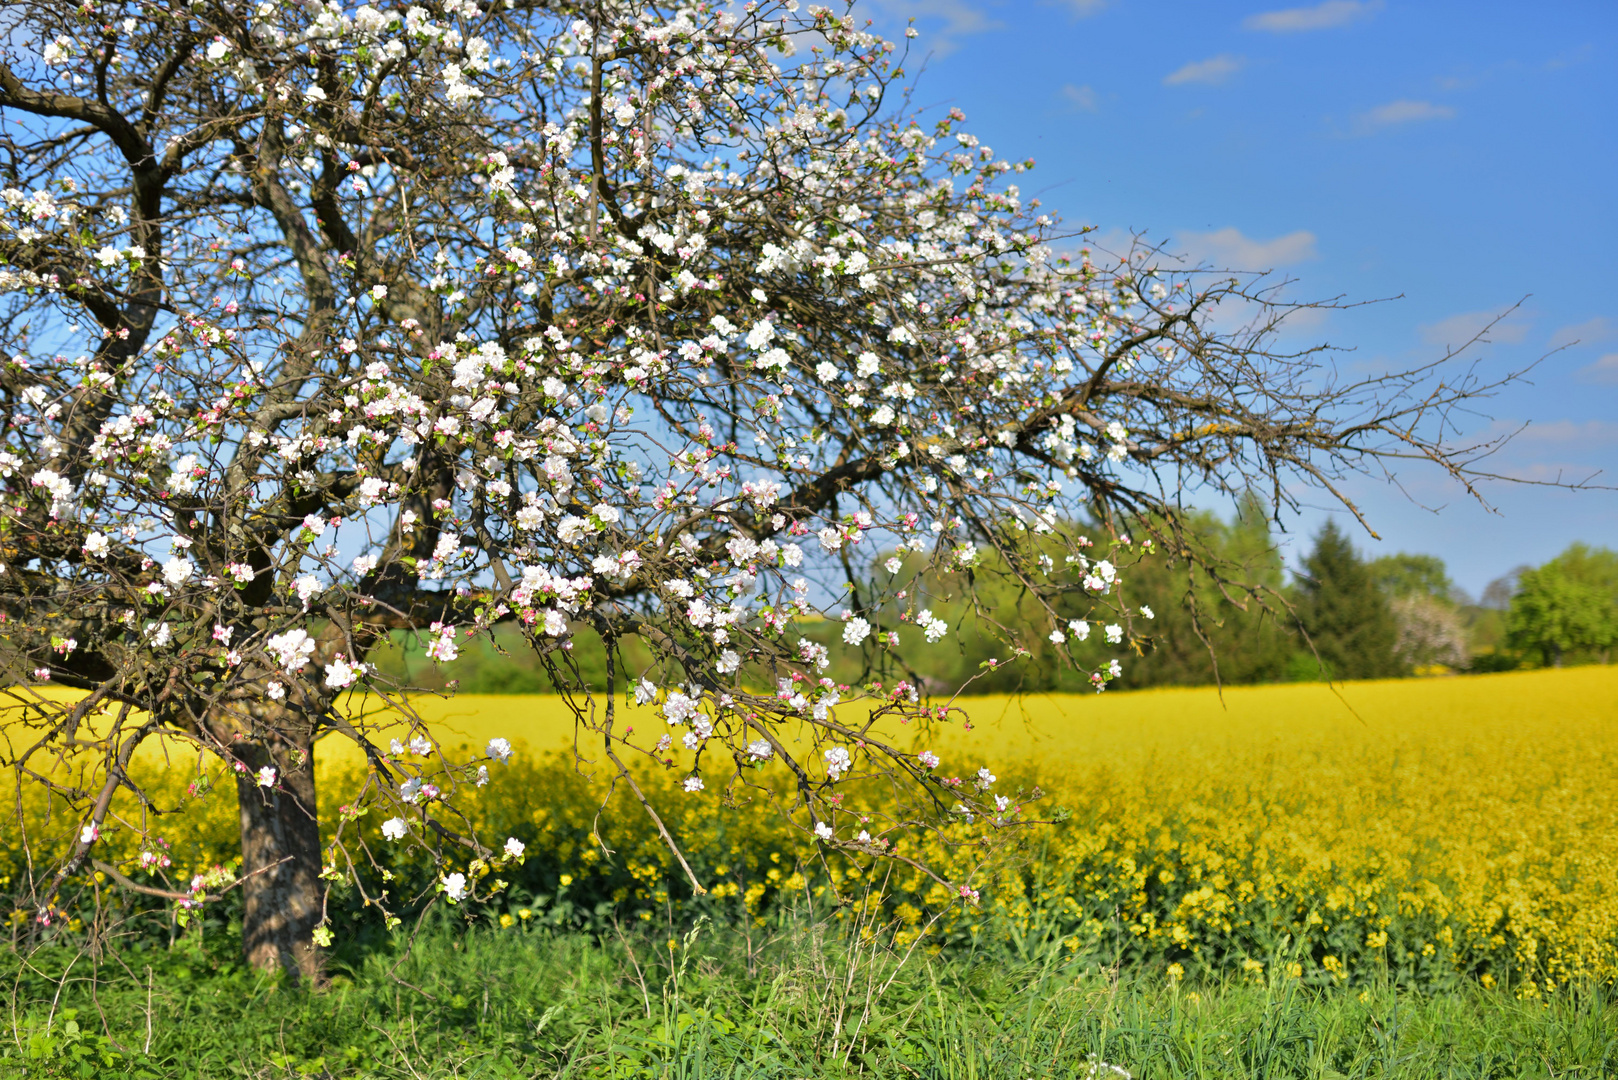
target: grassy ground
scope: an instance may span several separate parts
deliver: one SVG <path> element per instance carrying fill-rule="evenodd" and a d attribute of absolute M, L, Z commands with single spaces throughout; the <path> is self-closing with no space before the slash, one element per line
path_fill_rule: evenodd
<path fill-rule="evenodd" d="M 1107 1062 L 1141 1078 L 1484 1078 L 1612 1076 L 1618 1068 L 1618 1000 L 1609 990 L 1575 986 L 1532 1002 L 1480 988 L 1445 996 L 1408 997 L 1390 987 L 1312 992 L 1287 979 L 1189 987 L 983 954 L 941 958 L 897 951 L 799 920 L 748 936 L 731 929 L 591 938 L 534 928 L 426 929 L 408 956 L 384 950 L 337 960 L 332 988 L 319 994 L 289 988 L 239 966 L 230 938 L 123 952 L 120 962 L 63 952 L 4 957 L 8 1029 L 0 1043 L 0 1076 L 277 1077 L 812 1077 L 835 1076 L 1119 1080 Z"/>

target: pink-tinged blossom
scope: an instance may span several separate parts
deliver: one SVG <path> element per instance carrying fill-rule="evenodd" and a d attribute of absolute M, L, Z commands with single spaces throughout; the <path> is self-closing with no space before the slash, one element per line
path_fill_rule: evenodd
<path fill-rule="evenodd" d="M 295 628 L 271 637 L 266 643 L 265 648 L 288 674 L 296 674 L 306 665 L 316 648 L 316 642 L 303 628 Z"/>
<path fill-rule="evenodd" d="M 454 661 L 459 655 L 453 627 L 434 624 L 434 630 L 438 635 L 428 645 L 425 651 L 427 656 L 436 661 L 445 663 Z"/>
<path fill-rule="evenodd" d="M 686 722 L 697 713 L 699 702 L 681 691 L 671 691 L 666 699 L 663 711 L 669 725 L 679 725 Z"/>
<path fill-rule="evenodd" d="M 343 689 L 353 685 L 364 673 L 365 667 L 364 663 L 351 663 L 341 656 L 337 656 L 333 663 L 325 666 L 325 684 L 328 688 Z"/>

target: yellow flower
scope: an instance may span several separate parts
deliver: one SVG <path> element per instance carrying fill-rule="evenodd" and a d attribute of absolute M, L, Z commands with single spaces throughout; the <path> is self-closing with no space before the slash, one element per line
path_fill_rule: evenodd
<path fill-rule="evenodd" d="M 906 931 L 926 929 L 928 949 L 943 940 L 1007 938 L 1047 924 L 1075 957 L 1101 953 L 1122 926 L 1159 970 L 1208 966 L 1207 941 L 1234 944 L 1233 973 L 1261 977 L 1269 942 L 1287 935 L 1335 981 L 1382 958 L 1428 957 L 1422 968 L 1441 980 L 1465 971 L 1512 970 L 1543 997 L 1574 980 L 1618 980 L 1618 895 L 1605 887 L 1618 860 L 1618 830 L 1591 831 L 1581 823 L 1618 818 L 1618 786 L 1610 783 L 1610 762 L 1618 752 L 1618 669 L 1595 666 L 1467 679 L 1355 683 L 1342 690 L 1362 726 L 1324 684 L 1227 689 L 1179 690 L 1093 698 L 964 701 L 979 731 L 968 737 L 940 728 L 936 748 L 947 757 L 986 754 L 1006 783 L 1037 784 L 1074 813 L 1065 823 L 1029 833 L 1044 855 L 1031 866 L 995 858 L 983 820 L 898 841 L 949 880 L 973 880 L 983 903 L 968 908 L 912 867 L 869 870 L 818 864 L 791 824 L 751 803 L 741 809 L 685 799 L 677 776 L 652 768 L 637 776 L 653 805 L 681 808 L 669 825 L 711 895 L 764 926 L 790 894 L 827 900 L 860 893 L 856 915 L 889 919 Z M 563 890 L 608 861 L 592 828 L 605 791 L 572 767 L 573 718 L 560 698 L 513 696 L 476 702 L 419 702 L 428 725 L 455 723 L 456 738 L 522 735 L 534 750 L 500 769 L 476 801 L 450 797 L 478 836 L 529 826 L 532 855 L 554 860 Z M 183 879 L 234 859 L 240 826 L 227 784 L 211 797 L 185 795 L 193 773 L 169 769 L 156 752 L 133 763 L 149 796 L 187 809 L 164 822 L 176 875 Z M 614 851 L 611 896 L 645 922 L 660 921 L 678 866 L 637 802 L 621 786 L 605 807 Z M 368 766 L 335 750 L 320 759 L 321 812 L 334 822 L 345 803 L 361 821 L 375 809 L 355 802 Z M 137 833 L 121 830 L 101 840 L 108 863 L 130 865 L 145 850 Z M 1026 711 L 1047 730 L 1036 743 L 1021 724 Z M 240 872 L 232 868 L 204 882 L 216 893 Z M 42 821 L 50 807 L 42 800 L 24 812 Z M 3 922 L 26 925 L 33 913 L 19 910 Z M 920 915 L 948 909 L 936 924 Z"/>
<path fill-rule="evenodd" d="M 1167 974 L 1170 980 L 1176 982 L 1183 978 L 1184 974 L 1184 968 L 1180 963 L 1176 962 L 1170 964 L 1167 970 Z"/>
<path fill-rule="evenodd" d="M 502 913 L 499 918 L 499 924 L 502 929 L 509 928 L 516 922 L 510 913 Z"/>

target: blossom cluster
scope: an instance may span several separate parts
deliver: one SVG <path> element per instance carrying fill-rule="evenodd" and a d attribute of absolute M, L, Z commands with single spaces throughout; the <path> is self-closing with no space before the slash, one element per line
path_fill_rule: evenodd
<path fill-rule="evenodd" d="M 838 685 L 810 629 L 828 617 L 879 674 L 908 643 L 945 647 L 941 574 L 1012 573 L 1047 606 L 1054 644 L 1101 630 L 1121 650 L 1138 632 L 1116 564 L 1088 558 L 1074 524 L 1091 496 L 1145 461 L 1136 394 L 1097 399 L 1087 388 L 1105 371 L 1139 375 L 1175 350 L 1143 329 L 1175 315 L 1176 284 L 1148 265 L 1111 272 L 1052 251 L 1053 224 L 1012 180 L 1030 166 L 996 157 L 953 110 L 931 122 L 883 105 L 904 53 L 850 16 L 796 4 L 598 5 L 587 18 L 459 0 L 400 9 L 266 0 L 244 16 L 147 8 L 148 18 L 108 24 L 74 14 L 40 42 L 43 83 L 72 94 L 101 61 L 115 73 L 113 102 L 134 103 L 165 43 L 196 40 L 150 138 L 166 169 L 217 176 L 217 191 L 171 232 L 122 196 L 123 149 L 22 177 L 0 192 L 0 293 L 21 307 L 84 302 L 88 321 L 122 296 L 170 297 L 98 326 L 67 326 L 62 351 L 11 348 L 17 410 L 0 438 L 5 511 L 24 521 L 96 622 L 49 662 L 112 657 L 143 687 L 172 667 L 210 710 L 251 714 L 268 745 L 278 715 L 325 714 L 337 694 L 384 688 L 368 650 L 402 628 L 440 665 L 501 624 L 516 623 L 565 689 L 587 690 L 576 656 L 632 636 L 652 651 L 646 670 L 613 672 L 613 689 L 658 705 L 670 729 L 652 753 L 694 793 L 745 783 L 748 770 L 783 764 L 816 786 L 805 830 L 864 851 L 888 843 L 868 830 L 833 828 L 841 797 L 874 771 L 900 769 L 958 818 L 1013 822 L 1017 811 L 991 784 L 942 777 L 937 757 L 874 744 L 841 719 L 853 706 L 930 724 L 951 718 L 911 678 Z M 415 742 L 376 756 L 384 837 L 402 842 L 452 785 L 479 783 L 510 748 L 426 770 Z M 220 97 L 268 142 L 254 156 L 202 135 Z M 606 711 L 591 706 L 580 719 L 628 750 Z M 1060 618 L 1076 574 L 1091 615 Z M 812 750 L 789 749 L 778 732 L 807 724 Z M 1090 674 L 1098 691 L 1122 671 L 1113 659 Z M 473 888 L 458 870 L 442 882 L 451 900 Z"/>

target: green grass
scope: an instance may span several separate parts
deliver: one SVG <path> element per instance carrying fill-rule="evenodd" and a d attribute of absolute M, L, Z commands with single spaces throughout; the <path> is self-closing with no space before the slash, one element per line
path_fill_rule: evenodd
<path fill-rule="evenodd" d="M 275 1077 L 777 1077 L 1118 1078 L 1096 1062 L 1116 1063 L 1138 1078 L 1402 1077 L 1417 1078 L 1598 1077 L 1618 1072 L 1618 1000 L 1608 988 L 1576 987 L 1536 1002 L 1482 989 L 1418 999 L 1385 988 L 1315 992 L 1285 980 L 1188 987 L 1003 956 L 906 953 L 798 919 L 765 931 L 701 928 L 671 939 L 667 930 L 595 938 L 545 929 L 428 927 L 407 955 L 387 948 L 336 959 L 331 989 L 312 994 L 242 967 L 229 937 L 123 949 L 114 959 L 56 948 L 3 958 L 9 1028 L 0 1044 L 0 1076 Z"/>

